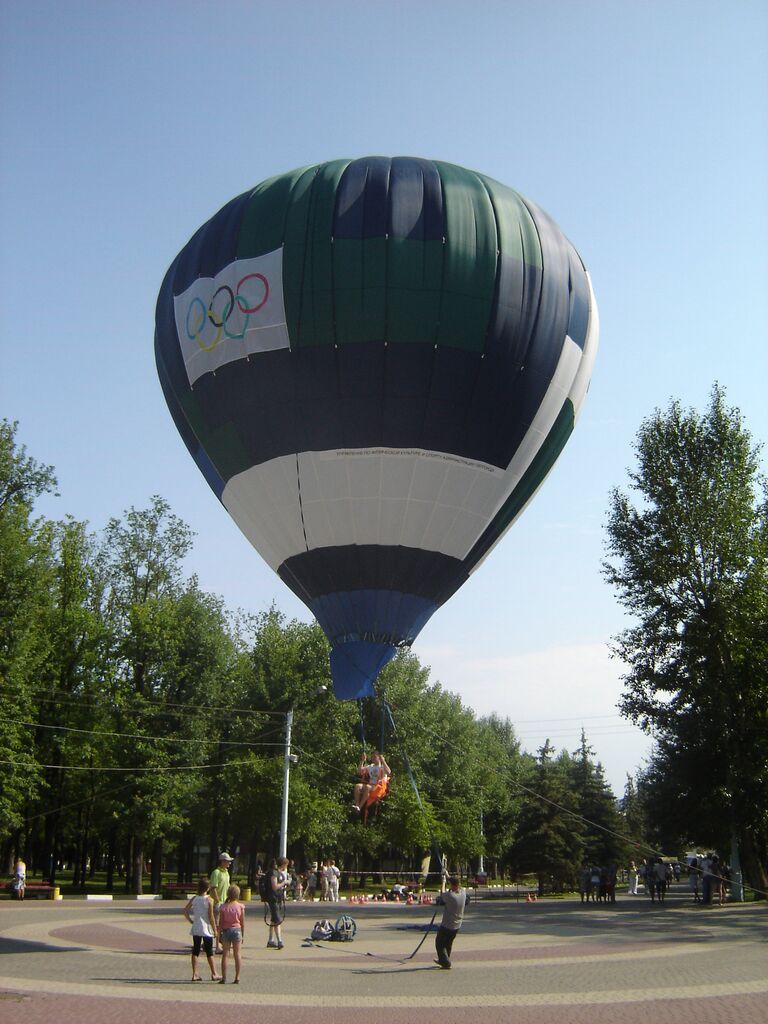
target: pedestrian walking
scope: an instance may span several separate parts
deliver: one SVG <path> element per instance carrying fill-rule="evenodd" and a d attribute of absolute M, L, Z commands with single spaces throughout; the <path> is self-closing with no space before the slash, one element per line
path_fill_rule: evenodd
<path fill-rule="evenodd" d="M 216 932 L 216 925 L 213 907 L 213 901 L 208 894 L 210 889 L 210 882 L 208 878 L 201 878 L 198 883 L 197 894 L 190 899 L 184 910 L 184 914 L 191 926 L 193 945 L 191 960 L 192 970 L 192 982 L 198 982 L 202 981 L 197 969 L 199 956 L 202 948 L 207 959 L 212 981 L 218 981 L 219 977 L 216 972 L 213 956 L 213 943 Z"/>
<path fill-rule="evenodd" d="M 279 859 L 273 867 L 270 877 L 266 901 L 269 914 L 269 930 L 267 948 L 284 949 L 284 944 L 282 940 L 281 928 L 285 915 L 285 892 L 287 881 L 287 871 L 288 859 L 284 857 Z"/>
<path fill-rule="evenodd" d="M 461 927 L 466 903 L 466 893 L 461 886 L 461 881 L 458 875 L 451 875 L 448 879 L 449 888 L 441 896 L 444 906 L 441 922 L 436 934 L 435 945 L 437 957 L 435 961 L 442 969 L 450 969 L 453 943 Z"/>
<path fill-rule="evenodd" d="M 339 883 L 341 874 L 340 869 L 336 866 L 335 861 L 332 859 L 328 861 L 328 881 L 329 897 L 330 901 L 335 903 L 339 902 Z"/>
<path fill-rule="evenodd" d="M 216 954 L 221 953 L 220 940 L 220 928 L 219 917 L 220 909 L 227 898 L 227 894 L 231 881 L 229 870 L 230 866 L 233 862 L 233 858 L 226 852 L 220 852 L 218 860 L 218 865 L 212 872 L 210 878 L 210 892 L 214 902 L 214 914 L 217 926 L 216 939 Z"/>
<path fill-rule="evenodd" d="M 13 877 L 11 885 L 11 890 L 15 899 L 23 901 L 25 897 L 26 881 L 26 864 L 20 856 L 15 859 L 14 866 Z"/>
<path fill-rule="evenodd" d="M 628 895 L 634 896 L 638 895 L 638 869 L 633 859 L 630 863 L 628 871 Z"/>
<path fill-rule="evenodd" d="M 234 984 L 239 984 L 241 967 L 241 947 L 244 940 L 244 905 L 239 902 L 240 888 L 235 883 L 228 888 L 226 901 L 220 907 L 219 927 L 220 933 L 219 937 L 222 947 L 220 984 L 225 984 L 226 980 L 229 951 L 232 950 L 235 967 L 235 973 Z"/>

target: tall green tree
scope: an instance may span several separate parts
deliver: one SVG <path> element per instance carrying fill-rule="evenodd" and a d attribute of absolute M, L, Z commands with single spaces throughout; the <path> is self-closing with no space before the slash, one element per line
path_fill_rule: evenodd
<path fill-rule="evenodd" d="M 193 543 L 190 529 L 170 509 L 166 501 L 156 496 L 146 510 L 130 509 L 122 519 L 112 518 L 105 529 L 100 566 L 104 577 L 103 614 L 109 631 L 111 676 L 106 682 L 113 709 L 116 737 L 112 749 L 113 765 L 122 767 L 130 780 L 120 824 L 129 847 L 127 883 L 133 892 L 142 893 L 144 861 L 153 859 L 153 886 L 160 882 L 156 866 L 162 854 L 161 840 L 179 831 L 200 782 L 195 772 L 183 769 L 205 753 L 205 737 L 199 736 L 192 720 L 185 713 L 187 704 L 192 710 L 204 710 L 206 679 L 200 665 L 184 656 L 184 647 L 205 645 L 204 638 L 195 635 L 209 613 L 217 614 L 196 591 L 195 581 L 186 586 L 183 580 L 183 561 Z"/>
<path fill-rule="evenodd" d="M 569 758 L 553 758 L 554 749 L 547 740 L 522 784 L 525 795 L 519 819 L 516 838 L 510 852 L 510 863 L 516 874 L 537 874 L 539 894 L 543 896 L 547 883 L 559 888 L 572 886 L 584 853 L 583 826 L 579 815 L 576 797 L 569 783 Z"/>
<path fill-rule="evenodd" d="M 605 866 L 610 864 L 621 865 L 627 857 L 628 851 L 623 820 L 618 810 L 615 797 L 605 779 L 603 767 L 594 761 L 594 750 L 589 746 L 585 732 L 582 730 L 580 747 L 572 753 L 572 759 L 569 769 L 570 782 L 575 798 L 578 812 L 583 820 L 584 832 L 584 856 L 590 863 Z"/>
<path fill-rule="evenodd" d="M 78 881 L 82 883 L 97 793 L 111 784 L 91 767 L 103 764 L 105 745 L 98 736 L 111 725 L 103 713 L 100 681 L 104 668 L 102 659 L 104 635 L 94 585 L 93 571 L 95 548 L 84 524 L 69 519 L 52 525 L 52 561 L 48 610 L 40 625 L 48 640 L 48 656 L 37 677 L 36 747 L 39 759 L 45 766 L 45 794 L 39 810 L 44 822 L 42 841 L 37 843 L 38 860 L 43 873 L 54 882 L 60 842 L 69 842 L 76 850 L 74 857 Z M 68 770 L 68 766 L 89 767 L 89 771 Z"/>
<path fill-rule="evenodd" d="M 54 470 L 35 461 L 17 441 L 17 424 L 2 420 L 0 424 L 0 690 L 4 698 L 4 713 L 0 718 L 0 840 L 8 841 L 23 825 L 25 810 L 38 793 L 42 775 L 28 726 L 22 723 L 33 721 L 36 707 L 35 690 L 49 654 L 50 642 L 44 626 L 49 613 L 53 559 L 51 526 L 34 516 L 34 503 L 39 496 L 56 488 Z"/>
<path fill-rule="evenodd" d="M 765 482 L 759 470 L 759 451 L 736 408 L 727 407 L 723 390 L 716 386 L 702 415 L 673 401 L 665 411 L 657 411 L 642 423 L 635 444 L 637 467 L 629 473 L 629 495 L 616 488 L 611 494 L 608 516 L 606 576 L 635 622 L 616 639 L 615 651 L 627 666 L 621 712 L 663 739 L 682 802 L 699 814 L 699 826 L 691 836 L 706 829 L 709 815 L 725 821 L 738 843 L 747 878 L 757 890 L 768 891 L 765 863 L 768 852 L 768 504 Z"/>

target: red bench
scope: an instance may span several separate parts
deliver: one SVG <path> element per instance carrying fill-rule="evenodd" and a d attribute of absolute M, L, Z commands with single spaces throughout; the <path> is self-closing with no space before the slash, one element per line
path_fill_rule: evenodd
<path fill-rule="evenodd" d="M 49 881 L 45 880 L 38 882 L 33 882 L 27 881 L 25 884 L 25 898 L 32 896 L 36 897 L 42 895 L 50 898 L 53 887 Z M 0 883 L 0 891 L 4 891 L 13 896 L 13 882 L 7 882 L 5 883 Z"/>
<path fill-rule="evenodd" d="M 162 887 L 162 894 L 164 898 L 175 898 L 180 897 L 184 898 L 188 895 L 196 892 L 196 884 L 192 883 L 175 883 L 165 883 Z"/>

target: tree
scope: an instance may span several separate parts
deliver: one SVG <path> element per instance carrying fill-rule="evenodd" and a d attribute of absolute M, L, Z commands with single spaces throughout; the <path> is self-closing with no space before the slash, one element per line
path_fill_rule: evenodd
<path fill-rule="evenodd" d="M 583 825 L 578 813 L 575 795 L 569 785 L 567 758 L 552 759 L 554 749 L 548 740 L 538 752 L 538 757 L 530 773 L 524 777 L 523 789 L 526 795 L 521 810 L 516 839 L 510 852 L 510 861 L 517 874 L 532 873 L 538 875 L 539 895 L 544 895 L 545 885 L 550 881 L 557 889 L 572 885 L 584 852 Z"/>
<path fill-rule="evenodd" d="M 150 840 L 157 842 L 180 828 L 185 819 L 184 809 L 200 785 L 194 772 L 177 770 L 201 750 L 202 739 L 187 727 L 190 720 L 180 713 L 179 703 L 187 702 L 199 708 L 204 707 L 205 695 L 198 668 L 184 667 L 183 646 L 200 643 L 195 634 L 206 618 L 200 614 L 206 602 L 197 594 L 195 580 L 185 588 L 182 583 L 182 562 L 191 547 L 191 531 L 171 510 L 164 500 L 156 496 L 147 510 L 129 509 L 123 520 L 113 519 L 107 525 L 101 555 L 101 570 L 104 578 L 103 612 L 110 636 L 110 677 L 104 681 L 114 710 L 117 739 L 111 750 L 116 764 L 124 767 L 131 782 L 120 823 L 130 847 L 127 883 L 132 891 L 141 894 L 143 868 Z M 159 860 L 160 849 L 156 845 L 151 855 L 153 863 Z M 156 885 L 160 878 L 155 870 L 152 881 Z M 182 689 L 184 701 L 174 701 Z"/>
<path fill-rule="evenodd" d="M 17 424 L 2 420 L 0 424 L 0 686 L 6 695 L 6 713 L 0 721 L 0 839 L 7 840 L 23 823 L 25 806 L 36 796 L 42 777 L 29 727 L 23 724 L 34 720 L 34 688 L 49 656 L 50 642 L 43 625 L 49 612 L 52 568 L 52 533 L 48 524 L 33 518 L 33 504 L 41 494 L 55 490 L 56 481 L 52 468 L 36 463 L 16 441 Z"/>
<path fill-rule="evenodd" d="M 621 707 L 623 714 L 664 740 L 667 763 L 688 806 L 699 810 L 701 831 L 708 815 L 726 814 L 731 834 L 738 842 L 746 875 L 757 890 L 768 890 L 765 863 L 768 841 L 768 508 L 765 482 L 759 471 L 759 452 L 736 409 L 726 407 L 724 391 L 716 385 L 703 415 L 672 402 L 665 412 L 658 410 L 640 426 L 635 445 L 638 467 L 629 474 L 636 502 L 616 488 L 611 493 L 607 526 L 607 559 L 603 572 L 636 622 L 616 638 L 615 651 L 628 667 Z"/>
<path fill-rule="evenodd" d="M 624 821 L 624 828 L 635 851 L 643 848 L 647 841 L 647 833 L 646 818 L 642 798 L 638 790 L 638 786 L 635 779 L 627 774 L 623 797 L 620 804 L 621 813 Z M 634 855 L 636 860 L 638 856 L 636 851 Z"/>
<path fill-rule="evenodd" d="M 624 823 L 617 810 L 615 797 L 605 779 L 602 764 L 593 762 L 594 751 L 588 744 L 585 733 L 582 729 L 580 748 L 573 752 L 569 773 L 570 782 L 584 826 L 584 856 L 590 863 L 603 866 L 621 863 L 626 857 L 629 845 L 622 837 L 624 833 Z"/>

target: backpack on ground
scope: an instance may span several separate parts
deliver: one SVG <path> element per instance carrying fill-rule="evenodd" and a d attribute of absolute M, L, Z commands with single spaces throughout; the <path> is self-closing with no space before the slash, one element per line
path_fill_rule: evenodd
<path fill-rule="evenodd" d="M 355 920 L 350 915 L 342 915 L 337 920 L 331 937 L 333 941 L 353 941 L 356 934 L 357 928 Z"/>
<path fill-rule="evenodd" d="M 310 934 L 311 939 L 317 941 L 328 941 L 333 938 L 334 928 L 329 920 L 325 919 L 316 921 Z"/>

